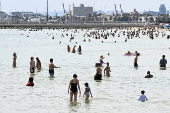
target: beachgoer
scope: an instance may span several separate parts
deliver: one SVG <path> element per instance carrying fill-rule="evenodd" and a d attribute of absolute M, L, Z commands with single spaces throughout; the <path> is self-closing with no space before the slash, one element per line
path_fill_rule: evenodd
<path fill-rule="evenodd" d="M 85 83 L 85 89 L 83 97 L 84 97 L 85 94 L 85 100 L 89 100 L 90 94 L 91 94 L 92 99 L 93 97 L 91 91 L 91 90 L 88 83 Z"/>
<path fill-rule="evenodd" d="M 104 74 L 105 76 L 110 77 L 110 73 L 111 71 L 109 66 L 109 62 L 107 62 L 107 65 L 105 69 L 104 70 Z M 106 71 L 106 75 L 105 74 Z"/>
<path fill-rule="evenodd" d="M 100 66 L 102 65 L 98 65 L 97 70 L 96 68 L 96 73 L 94 77 L 94 80 L 102 80 L 102 70 Z"/>
<path fill-rule="evenodd" d="M 78 49 L 78 53 L 81 54 L 82 49 L 81 51 L 81 45 L 79 45 Z"/>
<path fill-rule="evenodd" d="M 167 61 L 165 58 L 165 55 L 163 55 L 161 60 L 160 61 L 159 65 L 160 63 L 160 67 L 166 67 Z"/>
<path fill-rule="evenodd" d="M 17 56 L 15 52 L 13 54 L 13 67 L 16 67 L 16 62 Z"/>
<path fill-rule="evenodd" d="M 35 64 L 34 57 L 31 57 L 30 66 L 30 73 L 34 73 L 35 71 Z"/>
<path fill-rule="evenodd" d="M 49 65 L 49 71 L 50 77 L 54 77 L 54 68 L 59 68 L 61 67 L 56 67 L 53 63 L 53 59 L 51 57 Z"/>
<path fill-rule="evenodd" d="M 72 50 L 72 54 L 73 53 L 77 52 L 75 50 L 76 45 L 75 47 L 75 44 Z"/>
<path fill-rule="evenodd" d="M 26 86 L 34 86 L 33 79 L 33 77 L 30 77 L 28 83 L 27 82 Z"/>
<path fill-rule="evenodd" d="M 142 94 L 138 100 L 140 101 L 144 101 L 143 102 L 147 100 L 148 100 L 146 96 L 144 95 L 145 91 L 143 90 L 142 89 L 141 94 Z"/>
<path fill-rule="evenodd" d="M 99 61 L 99 62 L 102 67 L 103 62 L 104 64 L 103 59 L 106 58 L 102 56 L 104 55 L 101 55 Z"/>
<path fill-rule="evenodd" d="M 67 47 L 68 52 L 70 52 L 70 48 L 71 49 L 69 45 Z"/>
<path fill-rule="evenodd" d="M 74 96 L 74 101 L 77 101 L 77 97 L 78 91 L 79 88 L 79 92 L 81 95 L 80 85 L 79 84 L 79 80 L 77 79 L 77 75 L 75 74 L 74 73 L 73 78 L 74 79 L 70 80 L 68 88 L 68 94 L 70 90 L 70 102 L 72 102 L 73 98 L 73 94 Z M 77 85 L 78 86 L 78 90 L 77 87 Z"/>
<path fill-rule="evenodd" d="M 138 67 L 138 62 L 137 64 L 139 54 L 137 54 L 134 60 L 134 67 Z"/>
<path fill-rule="evenodd" d="M 150 71 L 148 71 L 146 76 L 144 77 L 147 78 L 152 78 L 154 76 L 150 74 Z"/>
<path fill-rule="evenodd" d="M 37 56 L 36 58 L 36 66 L 37 70 L 41 70 L 41 62 Z"/>

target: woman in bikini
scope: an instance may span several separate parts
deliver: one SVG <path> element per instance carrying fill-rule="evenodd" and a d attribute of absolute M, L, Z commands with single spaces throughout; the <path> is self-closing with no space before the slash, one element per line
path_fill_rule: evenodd
<path fill-rule="evenodd" d="M 70 81 L 68 89 L 68 94 L 70 89 L 70 102 L 72 102 L 73 98 L 73 94 L 74 96 L 74 100 L 76 103 L 77 99 L 77 96 L 78 92 L 77 87 L 78 85 L 79 93 L 81 94 L 80 86 L 79 83 L 79 79 L 78 81 L 77 76 L 76 74 L 73 75 L 73 79 L 71 80 Z"/>
<path fill-rule="evenodd" d="M 105 69 L 104 70 L 104 75 L 108 77 L 110 77 L 110 73 L 111 71 L 109 66 L 109 62 L 107 62 L 107 65 Z M 106 71 L 106 75 L 105 73 Z"/>

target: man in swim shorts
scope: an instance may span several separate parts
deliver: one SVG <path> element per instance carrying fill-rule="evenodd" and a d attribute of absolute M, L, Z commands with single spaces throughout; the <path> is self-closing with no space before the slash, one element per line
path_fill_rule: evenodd
<path fill-rule="evenodd" d="M 51 57 L 49 65 L 49 71 L 50 77 L 54 77 L 54 68 L 59 68 L 61 67 L 56 67 L 53 63 L 53 59 Z"/>

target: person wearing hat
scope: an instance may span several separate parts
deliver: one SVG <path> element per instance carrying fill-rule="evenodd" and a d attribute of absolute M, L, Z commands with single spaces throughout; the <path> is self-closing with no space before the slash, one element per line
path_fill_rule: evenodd
<path fill-rule="evenodd" d="M 73 94 L 74 96 L 74 100 L 76 103 L 77 99 L 77 96 L 78 92 L 77 87 L 78 85 L 79 92 L 81 95 L 80 85 L 79 84 L 79 80 L 77 79 L 77 75 L 75 74 L 74 73 L 73 78 L 74 79 L 70 80 L 68 90 L 68 94 L 70 90 L 70 102 L 72 102 L 73 98 Z"/>
<path fill-rule="evenodd" d="M 165 69 L 167 62 L 166 58 L 165 60 L 165 55 L 163 55 L 161 60 L 160 61 L 159 65 L 160 63 L 160 67 L 164 67 Z"/>
<path fill-rule="evenodd" d="M 150 74 L 150 71 L 148 71 L 146 76 L 144 77 L 147 78 L 152 78 L 154 76 Z"/>
<path fill-rule="evenodd" d="M 101 55 L 99 61 L 99 62 L 102 67 L 103 62 L 104 64 L 103 59 L 104 59 L 103 55 Z"/>

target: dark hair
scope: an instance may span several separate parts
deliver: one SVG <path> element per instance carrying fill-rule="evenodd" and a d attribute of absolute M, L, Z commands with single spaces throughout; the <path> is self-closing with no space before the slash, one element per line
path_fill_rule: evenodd
<path fill-rule="evenodd" d="M 30 77 L 29 80 L 29 82 L 33 82 L 34 78 L 32 77 Z"/>
<path fill-rule="evenodd" d="M 50 62 L 53 62 L 53 58 L 52 59 L 51 57 Z"/>
<path fill-rule="evenodd" d="M 87 87 L 89 86 L 87 82 L 84 84 L 86 88 Z"/>
<path fill-rule="evenodd" d="M 32 60 L 34 57 L 29 58 Z"/>
<path fill-rule="evenodd" d="M 73 78 L 77 78 L 77 75 L 75 74 L 74 73 Z"/>
<path fill-rule="evenodd" d="M 161 56 L 164 57 L 165 57 L 165 55 Z"/>
<path fill-rule="evenodd" d="M 150 71 L 147 71 L 147 74 L 150 74 Z"/>
<path fill-rule="evenodd" d="M 141 94 L 144 94 L 146 92 L 143 90 L 142 89 Z"/>

